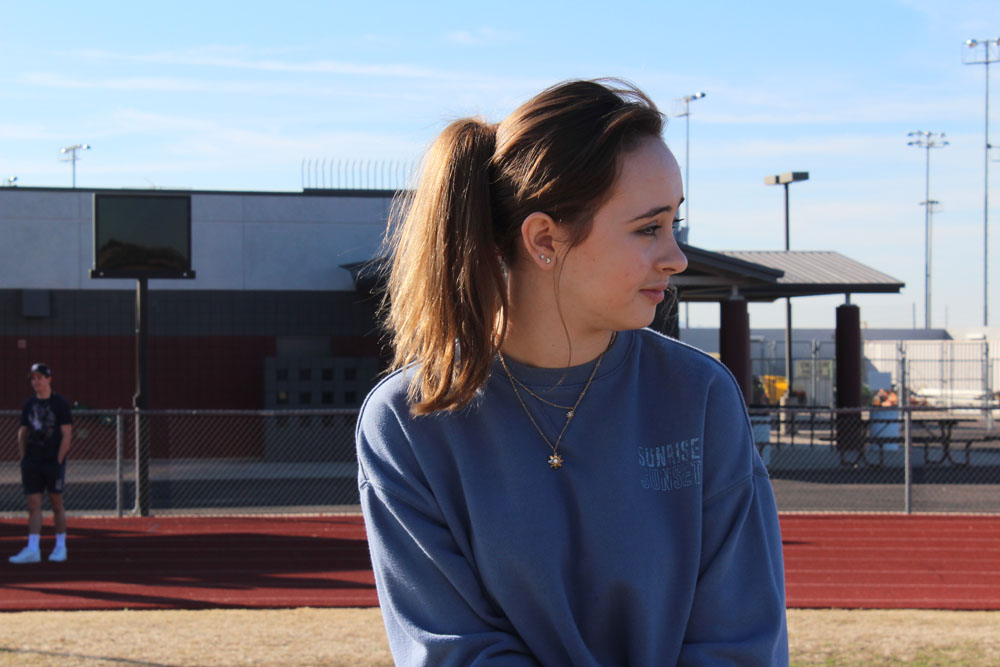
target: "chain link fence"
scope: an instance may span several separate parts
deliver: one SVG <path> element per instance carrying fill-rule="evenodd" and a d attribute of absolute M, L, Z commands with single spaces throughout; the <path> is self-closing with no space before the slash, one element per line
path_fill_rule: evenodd
<path fill-rule="evenodd" d="M 208 411 L 75 411 L 74 441 L 67 470 L 66 508 L 78 514 L 261 513 L 328 511 L 358 504 L 354 434 L 357 410 Z M 751 420 L 756 444 L 769 470 L 780 511 L 1000 512 L 1000 430 L 994 430 L 980 406 L 941 408 L 918 406 L 867 409 L 789 408 L 751 409 Z M 8 434 L 0 461 L 0 514 L 19 514 L 25 511 L 14 437 L 20 413 L 5 410 L 0 413 L 0 433 Z"/>
<path fill-rule="evenodd" d="M 354 432 L 358 411 L 344 410 L 220 411 L 75 411 L 64 501 L 69 512 L 100 514 L 160 514 L 174 512 L 296 512 L 319 511 L 358 503 Z M 7 434 L 5 452 L 0 458 L 0 513 L 24 512 L 15 437 L 21 413 L 3 410 L 0 414 L 0 433 Z"/>
<path fill-rule="evenodd" d="M 812 408 L 796 408 L 750 411 L 755 441 L 770 473 L 780 511 L 1000 512 L 1000 431 L 993 429 L 981 406 L 942 408 L 924 406 L 832 410 Z"/>

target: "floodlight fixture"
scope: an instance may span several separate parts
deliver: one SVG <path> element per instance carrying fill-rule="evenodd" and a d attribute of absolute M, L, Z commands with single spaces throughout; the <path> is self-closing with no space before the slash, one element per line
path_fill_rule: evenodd
<path fill-rule="evenodd" d="M 76 188 L 76 163 L 79 158 L 76 152 L 91 149 L 90 144 L 75 144 L 73 145 L 62 148 L 60 152 L 63 154 L 67 154 L 70 156 L 62 159 L 72 163 L 72 187 Z"/>
<path fill-rule="evenodd" d="M 765 185 L 787 185 L 790 183 L 795 182 L 804 181 L 809 179 L 809 172 L 796 172 L 787 172 L 776 175 L 766 176 L 764 180 Z"/>

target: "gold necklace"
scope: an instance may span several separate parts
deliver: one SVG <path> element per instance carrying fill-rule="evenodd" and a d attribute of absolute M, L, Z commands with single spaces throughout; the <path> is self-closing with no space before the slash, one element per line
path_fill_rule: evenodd
<path fill-rule="evenodd" d="M 573 406 L 566 406 L 558 404 L 548 400 L 531 390 L 525 383 L 508 373 L 508 374 L 518 386 L 539 401 L 548 405 L 567 412 L 573 410 Z"/>
<path fill-rule="evenodd" d="M 614 342 L 617 332 L 613 332 L 608 345 L 598 358 L 584 387 L 573 405 L 567 411 L 565 421 L 554 444 L 549 440 L 528 409 L 517 388 L 518 383 L 535 397 L 544 402 L 564 410 L 564 406 L 559 406 L 543 399 L 529 389 L 521 382 L 516 380 L 508 367 L 502 354 L 498 352 L 499 359 L 511 383 L 512 389 L 519 403 L 535 429 L 551 450 L 552 454 L 548 458 L 548 463 L 551 468 L 558 469 L 562 467 L 564 460 L 558 453 L 559 446 L 570 422 L 588 390 L 597 372 L 605 354 Z"/>

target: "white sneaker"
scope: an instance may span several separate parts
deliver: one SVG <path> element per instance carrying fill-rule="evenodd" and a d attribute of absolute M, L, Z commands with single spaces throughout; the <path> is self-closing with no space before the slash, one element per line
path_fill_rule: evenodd
<path fill-rule="evenodd" d="M 39 549 L 32 549 L 28 547 L 24 547 L 19 553 L 13 556 L 9 557 L 9 562 L 16 564 L 33 563 L 40 562 L 41 558 Z"/>
<path fill-rule="evenodd" d="M 63 562 L 67 560 L 67 550 L 65 546 L 56 546 L 51 553 L 48 558 L 49 561 L 56 562 Z"/>

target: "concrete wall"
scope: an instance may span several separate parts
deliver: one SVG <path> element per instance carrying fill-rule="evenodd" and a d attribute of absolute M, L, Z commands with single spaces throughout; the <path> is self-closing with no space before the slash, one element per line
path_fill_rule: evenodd
<path fill-rule="evenodd" d="M 368 260 L 378 253 L 393 196 L 390 191 L 317 194 L 194 192 L 169 192 L 192 195 L 192 264 L 197 276 L 194 280 L 150 280 L 150 289 L 273 290 L 354 291 L 351 274 L 340 265 Z M 94 257 L 92 224 L 93 190 L 42 188 L 3 188 L 0 197 L 0 289 L 134 289 L 134 279 L 89 279 Z M 168 194 L 167 191 L 132 191 L 128 193 Z"/>

